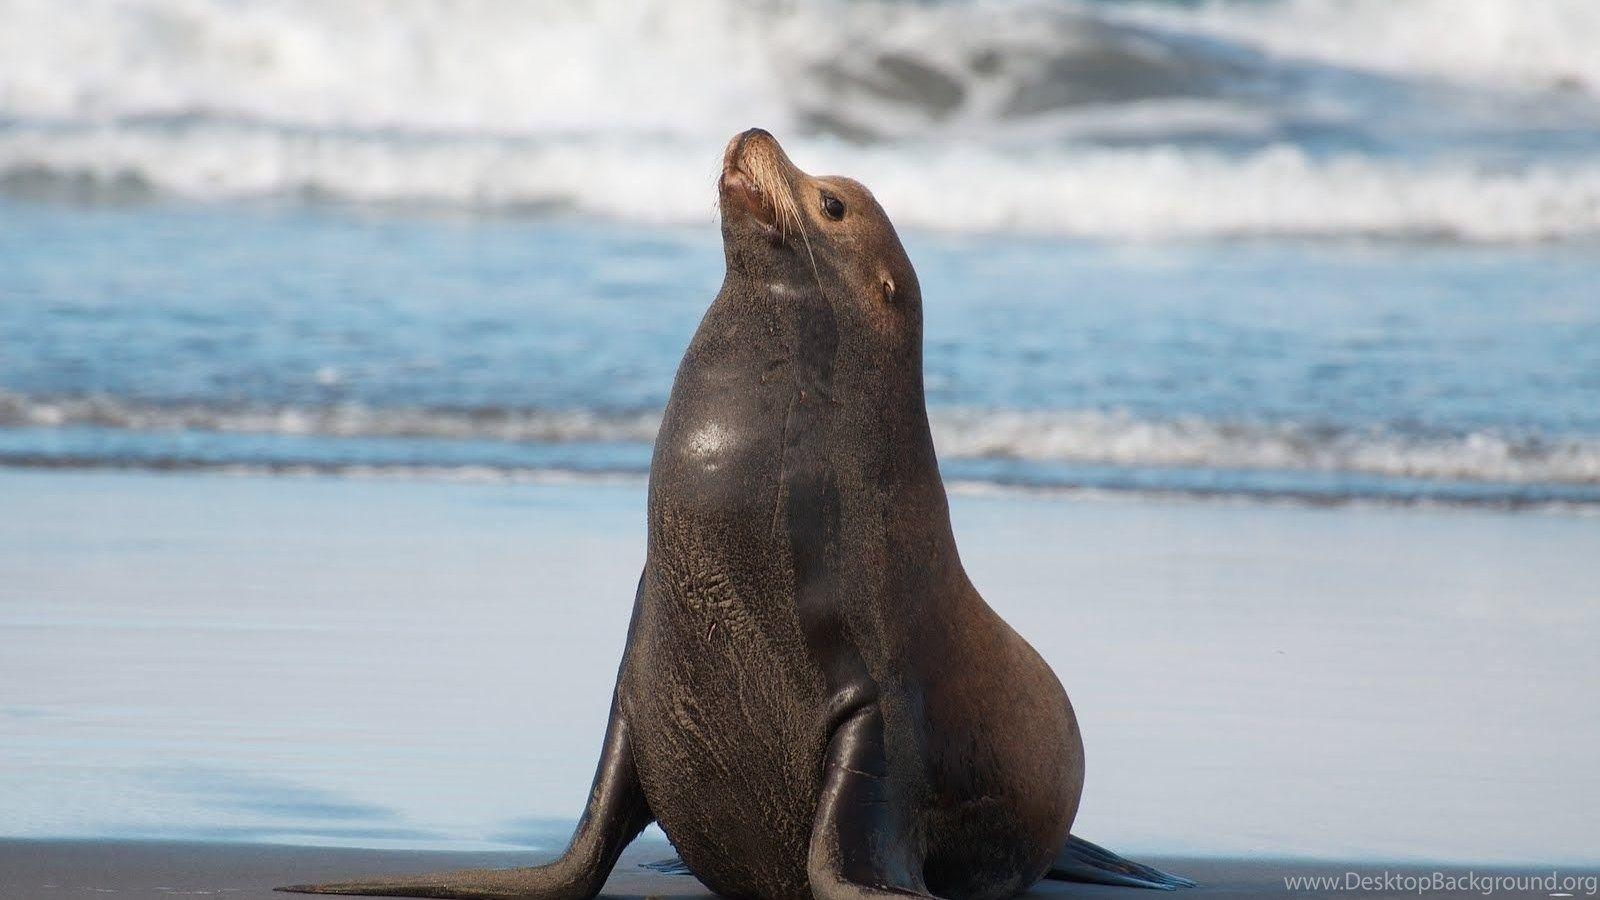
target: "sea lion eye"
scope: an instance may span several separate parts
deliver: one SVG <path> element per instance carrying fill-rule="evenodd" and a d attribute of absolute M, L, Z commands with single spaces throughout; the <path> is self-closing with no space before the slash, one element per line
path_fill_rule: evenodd
<path fill-rule="evenodd" d="M 843 218 L 845 211 L 845 207 L 842 201 L 831 195 L 823 193 L 822 197 L 823 211 L 828 218 L 837 221 Z"/>

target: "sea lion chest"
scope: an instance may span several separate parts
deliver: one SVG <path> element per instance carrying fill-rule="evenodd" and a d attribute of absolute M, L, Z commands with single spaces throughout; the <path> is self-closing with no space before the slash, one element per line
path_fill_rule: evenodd
<path fill-rule="evenodd" d="M 714 305 L 681 365 L 657 442 L 651 470 L 648 559 L 622 676 L 622 698 L 637 743 L 640 774 L 653 813 L 690 867 L 716 890 L 733 896 L 783 885 L 806 897 L 805 860 L 827 734 L 826 679 L 805 640 L 795 601 L 805 576 L 796 566 L 790 529 L 794 452 L 792 428 L 805 386 L 780 323 L 749 311 L 731 316 Z"/>

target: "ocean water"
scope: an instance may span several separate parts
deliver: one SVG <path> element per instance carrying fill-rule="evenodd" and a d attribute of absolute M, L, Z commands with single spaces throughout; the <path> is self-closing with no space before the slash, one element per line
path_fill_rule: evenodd
<path fill-rule="evenodd" d="M 88 209 L 12 202 L 0 206 L 0 226 L 13 259 L 0 278 L 0 461 L 10 465 L 414 473 L 460 477 L 640 476 L 681 350 L 721 280 L 716 228 L 354 215 L 347 210 L 149 206 Z M 1588 509 L 1600 504 L 1600 259 L 1591 247 L 1268 243 L 1113 246 L 1090 242 L 911 233 L 907 240 L 925 286 L 928 401 L 947 477 L 954 483 L 1054 490 L 1121 490 L 1338 502 L 1352 499 Z"/>
<path fill-rule="evenodd" d="M 723 140 L 751 123 L 775 129 L 802 167 L 862 177 L 901 226 L 926 289 L 929 403 L 947 477 L 967 486 L 1586 510 L 1600 505 L 1600 128 L 1600 12 L 1585 0 L 1276 0 L 1272 2 L 612 3 L 400 0 L 338 6 L 301 0 L 93 0 L 64 13 L 41 0 L 0 0 L 0 465 L 393 473 L 499 478 L 640 476 L 676 360 L 721 278 L 712 181 Z"/>

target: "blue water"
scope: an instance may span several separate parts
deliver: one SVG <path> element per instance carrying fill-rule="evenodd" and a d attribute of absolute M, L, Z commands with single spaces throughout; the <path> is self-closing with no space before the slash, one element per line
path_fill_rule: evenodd
<path fill-rule="evenodd" d="M 335 470 L 408 469 L 509 476 L 549 473 L 640 473 L 680 353 L 722 278 L 716 226 L 639 226 L 555 218 L 485 218 L 278 205 L 75 205 L 8 200 L 0 207 L 0 459 L 10 464 Z M 1600 257 L 1591 245 L 1478 246 L 1270 240 L 1126 246 L 1061 239 L 938 235 L 913 231 L 905 237 L 925 288 L 927 395 L 948 476 L 957 480 L 1025 486 L 1343 499 L 1434 500 L 1502 505 L 1600 503 Z"/>
<path fill-rule="evenodd" d="M 1600 506 L 1600 58 L 1600 19 L 1591 0 L 1475 0 L 1468 15 L 1446 0 L 1147 0 L 750 3 L 645 1 L 626 15 L 579 0 L 520 5 L 378 0 L 348 9 L 299 0 L 263 6 L 212 0 L 125 0 L 76 10 L 0 0 L 8 40 L 0 53 L 0 465 L 541 477 L 641 475 L 677 358 L 721 279 L 712 180 L 725 138 L 755 123 L 773 129 L 802 168 L 860 177 L 903 231 L 927 293 L 927 380 L 936 441 L 950 481 L 1029 488 L 1583 509 Z"/>

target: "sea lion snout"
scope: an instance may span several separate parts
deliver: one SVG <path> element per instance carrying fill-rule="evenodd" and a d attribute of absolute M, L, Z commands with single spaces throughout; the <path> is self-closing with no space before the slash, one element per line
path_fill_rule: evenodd
<path fill-rule="evenodd" d="M 776 237 L 791 223 L 798 224 L 798 213 L 793 195 L 792 178 L 803 175 L 791 161 L 771 133 L 761 128 L 751 128 L 734 136 L 726 145 L 719 187 L 719 204 L 725 217 L 734 212 L 747 213 Z"/>
<path fill-rule="evenodd" d="M 749 158 L 754 161 L 765 155 L 763 151 L 769 149 L 774 150 L 787 161 L 779 144 L 771 133 L 761 128 L 750 128 L 733 136 L 726 146 L 724 154 L 724 171 L 737 168 L 740 162 Z"/>

